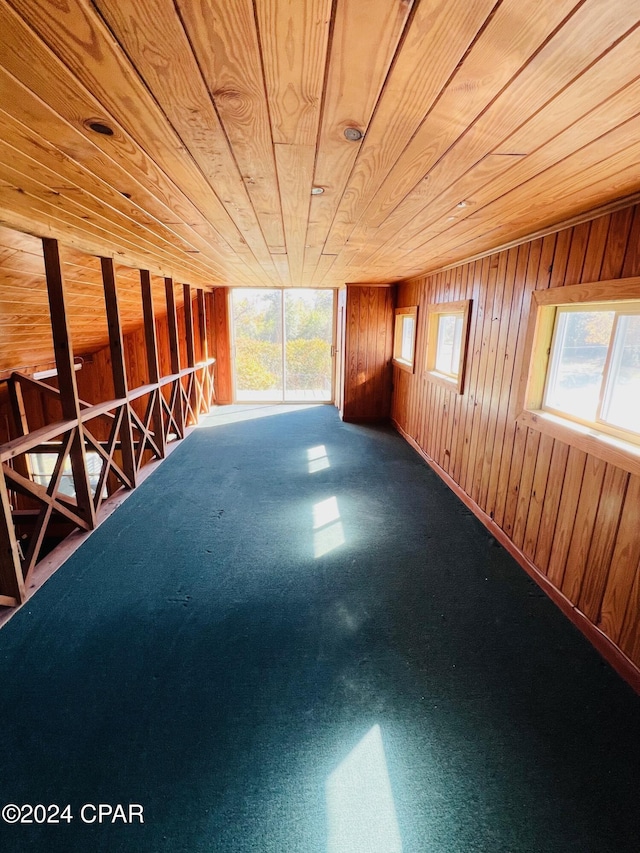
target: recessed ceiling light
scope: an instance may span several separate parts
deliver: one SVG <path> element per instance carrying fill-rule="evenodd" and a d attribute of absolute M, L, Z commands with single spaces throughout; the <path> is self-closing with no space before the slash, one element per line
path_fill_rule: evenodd
<path fill-rule="evenodd" d="M 311 194 L 314 195 L 320 195 L 324 193 L 324 188 L 318 186 L 314 186 L 311 190 Z"/>
<path fill-rule="evenodd" d="M 359 141 L 363 136 L 362 131 L 356 127 L 347 127 L 344 131 L 345 138 L 349 141 Z"/>
<path fill-rule="evenodd" d="M 84 123 L 86 127 L 96 133 L 107 136 L 114 136 L 114 130 L 108 125 L 104 122 L 99 120 L 92 120 L 88 120 Z"/>
<path fill-rule="evenodd" d="M 467 200 L 463 200 L 457 204 L 457 207 L 460 208 L 465 208 L 470 205 L 470 202 Z"/>

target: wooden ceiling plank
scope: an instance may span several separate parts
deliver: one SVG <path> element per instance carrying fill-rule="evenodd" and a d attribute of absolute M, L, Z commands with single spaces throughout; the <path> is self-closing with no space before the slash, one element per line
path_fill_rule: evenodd
<path fill-rule="evenodd" d="M 140 254 L 137 250 L 134 256 L 123 250 L 120 242 L 113 242 L 103 229 L 81 218 L 68 213 L 61 207 L 56 207 L 54 196 L 50 202 L 25 192 L 19 187 L 0 180 L 0 221 L 16 229 L 39 233 L 44 236 L 62 235 L 61 239 L 67 243 L 90 253 L 94 252 L 96 246 L 101 245 L 104 252 L 125 261 L 132 266 L 138 266 L 140 262 Z M 209 279 L 192 273 L 192 279 L 205 286 L 209 285 Z M 174 272 L 170 265 L 162 265 L 169 275 Z"/>
<path fill-rule="evenodd" d="M 544 161 L 545 149 L 537 152 L 538 162 L 528 163 L 536 158 L 535 154 L 514 166 L 511 171 L 519 173 L 520 179 L 509 179 L 508 172 L 504 177 L 504 183 L 499 179 L 484 186 L 485 193 L 477 192 L 476 196 L 480 209 L 471 208 L 467 217 L 459 223 L 463 229 L 465 220 L 472 225 L 481 217 L 488 229 L 498 220 L 498 216 L 492 217 L 489 212 L 494 204 L 508 204 L 512 210 L 526 212 L 519 217 L 524 216 L 534 224 L 531 205 L 544 193 L 551 206 L 552 215 L 556 220 L 565 218 L 579 211 L 569 208 L 568 195 L 574 192 L 570 185 L 576 183 L 584 172 L 589 174 L 589 182 L 606 177 L 614 181 L 621 162 L 626 170 L 630 150 L 634 149 L 640 127 L 640 117 L 638 113 L 638 94 L 629 99 L 630 110 L 635 114 L 621 125 L 601 133 L 607 117 L 599 115 L 601 111 L 597 110 L 595 115 L 585 117 L 584 124 L 590 126 L 598 136 L 578 151 L 573 151 L 568 145 L 563 152 L 561 146 L 572 134 L 572 127 L 546 147 L 555 148 L 555 153 Z M 417 249 L 416 241 L 411 241 L 401 249 Z M 629 89 L 640 91 L 640 83 L 635 83 Z M 636 173 L 640 185 L 640 164 Z"/>
<path fill-rule="evenodd" d="M 57 174 L 57 179 L 53 186 L 73 185 L 87 194 L 88 198 L 95 198 L 114 209 L 115 214 L 126 218 L 132 229 L 144 228 L 149 240 L 166 242 L 175 251 L 192 252 L 201 241 L 192 238 L 190 242 L 149 214 L 137 204 L 130 200 L 83 165 L 73 160 L 47 140 L 41 137 L 7 113 L 0 109 L 0 136 L 7 144 L 32 157 Z M 222 275 L 224 268 L 221 263 L 209 260 L 209 264 Z M 5 73 L 0 68 L 0 77 Z"/>
<path fill-rule="evenodd" d="M 127 218 L 123 218 L 118 212 L 95 197 L 88 196 L 83 190 L 64 181 L 48 167 L 0 139 L 0 174 L 6 178 L 10 173 L 18 178 L 20 187 L 29 186 L 32 192 L 44 198 L 54 198 L 57 204 L 65 206 L 69 212 L 78 211 L 80 216 L 88 216 L 92 219 L 101 219 L 117 239 L 118 232 L 125 248 L 128 243 L 134 253 L 139 249 L 147 253 L 147 262 L 150 257 L 157 256 L 158 262 L 182 265 L 186 268 L 197 268 L 203 275 L 205 271 L 195 258 L 190 258 L 187 262 L 183 261 L 182 252 L 166 244 L 157 245 L 158 239 L 154 233 L 143 228 Z"/>
<path fill-rule="evenodd" d="M 411 10 L 411 3 L 390 3 L 386 0 L 372 0 L 365 4 L 357 0 L 338 0 L 336 8 L 314 178 L 314 185 L 324 188 L 324 193 L 313 198 L 306 241 L 305 267 L 312 272 L 318 262 L 333 220 L 362 143 L 346 139 L 344 133 L 347 128 L 357 128 L 363 135 L 368 127 Z"/>
<path fill-rule="evenodd" d="M 57 57 L 61 59 L 74 75 L 119 122 L 163 171 L 170 175 L 216 226 L 235 251 L 242 252 L 242 238 L 224 206 L 186 151 L 182 142 L 165 118 L 117 42 L 87 0 L 70 0 L 52 16 L 47 0 L 8 0 L 15 10 Z"/>
<path fill-rule="evenodd" d="M 638 114 L 640 101 L 640 79 L 626 88 L 603 107 L 598 108 L 557 136 L 549 143 L 527 157 L 512 163 L 500 174 L 496 174 L 489 180 L 479 180 L 473 192 L 460 196 L 458 184 L 441 196 L 432 206 L 431 222 L 427 224 L 424 217 L 420 217 L 420 228 L 411 229 L 414 235 L 401 243 L 402 248 L 411 249 L 425 242 L 421 238 L 425 227 L 430 227 L 438 218 L 438 211 L 457 212 L 454 207 L 456 198 L 470 198 L 473 203 L 470 208 L 482 207 L 525 184 L 555 165 L 580 155 L 580 150 L 576 151 L 576 140 L 581 139 L 584 148 L 592 144 L 600 146 L 603 158 L 608 152 L 615 153 L 618 139 L 628 139 L 628 132 L 623 127 Z M 620 127 L 620 135 L 607 136 Z M 502 155 L 493 155 L 498 159 Z"/>
<path fill-rule="evenodd" d="M 453 4 L 447 0 L 421 0 L 411 21 L 400 53 L 390 72 L 361 147 L 346 190 L 341 200 L 324 249 L 326 254 L 338 254 L 355 225 L 439 95 L 494 7 L 494 0 L 479 0 L 473 3 Z"/>
<path fill-rule="evenodd" d="M 55 112 L 67 120 L 79 134 L 67 142 L 68 148 L 63 148 L 57 136 L 58 146 L 72 157 L 91 163 L 92 168 L 103 168 L 103 177 L 113 173 L 114 162 L 118 164 L 136 193 L 144 186 L 165 208 L 160 220 L 178 228 L 185 224 L 222 253 L 227 266 L 233 269 L 248 251 L 234 225 L 232 235 L 233 248 L 223 235 L 177 184 L 174 176 L 166 174 L 114 117 L 109 115 L 94 95 L 71 72 L 60 58 L 36 36 L 35 32 L 12 10 L 0 4 L 0 30 L 3 34 L 2 65 Z M 114 136 L 102 136 L 87 129 L 84 123 L 91 116 L 107 122 L 114 130 Z M 32 109 L 29 121 L 23 121 L 31 126 L 41 123 L 40 131 L 45 137 L 48 117 L 37 109 Z M 117 189 L 130 191 L 131 187 L 123 184 Z M 23 104 L 11 102 L 16 110 Z"/>
<path fill-rule="evenodd" d="M 318 132 L 332 4 L 330 0 L 307 0 L 303 4 L 297 0 L 259 0 L 255 6 L 272 130 L 273 143 L 315 147 Z M 283 215 L 286 219 L 283 203 Z"/>
<path fill-rule="evenodd" d="M 252 201 L 270 253 L 285 253 L 284 233 L 277 178 L 258 36 L 252 0 L 179 0 L 177 6 L 205 81 L 232 147 L 242 177 Z"/>
<path fill-rule="evenodd" d="M 587 144 L 617 124 L 622 123 L 635 114 L 640 88 L 637 81 L 627 84 L 635 69 L 633 60 L 640 49 L 640 29 L 636 29 L 583 75 L 522 127 L 530 129 L 519 138 L 537 139 L 541 147 L 524 159 L 507 153 L 491 154 L 456 181 L 454 175 L 467 163 L 472 162 L 481 150 L 473 133 L 467 134 L 459 145 L 437 164 L 419 190 L 412 193 L 396 208 L 379 229 L 377 236 L 378 249 L 370 254 L 362 252 L 358 259 L 363 263 L 381 255 L 401 239 L 403 248 L 412 249 L 425 243 L 425 234 L 444 213 L 454 216 L 460 213 L 455 205 L 464 199 L 470 199 L 474 207 L 487 200 L 481 189 L 490 190 L 496 198 L 512 186 L 516 186 L 576 150 L 576 146 Z M 503 152 L 518 150 L 522 145 L 506 142 L 497 149 Z M 483 163 L 494 161 L 496 168 L 495 174 L 483 174 Z M 501 118 L 493 107 L 486 115 L 498 125 Z M 506 104 L 507 112 L 514 113 L 510 98 Z M 603 38 L 610 40 L 611 31 Z M 448 188 L 443 192 L 438 191 L 444 186 Z M 468 154 L 475 145 L 475 153 Z"/>
<path fill-rule="evenodd" d="M 535 139 L 539 147 L 619 91 L 633 77 L 635 66 L 634 61 L 640 46 L 640 30 L 636 29 L 563 90 L 561 85 L 569 74 L 569 62 L 563 62 L 562 71 L 557 66 L 556 56 L 574 57 L 564 40 L 570 36 L 563 28 L 535 59 L 536 64 L 553 44 L 558 50 L 551 51 L 550 64 L 546 66 L 541 78 L 547 81 L 557 72 L 558 96 L 552 99 L 515 133 L 490 151 L 493 139 L 491 127 L 499 130 L 501 135 L 510 125 L 521 123 L 524 115 L 533 111 L 530 107 L 515 109 L 511 87 L 500 97 L 467 134 L 433 168 L 426 179 L 401 202 L 380 226 L 377 239 L 379 245 L 395 239 L 398 234 L 407 239 L 418 237 L 434 220 L 434 207 L 440 206 L 443 190 L 449 191 L 451 206 L 464 199 L 473 198 L 475 193 L 469 169 L 489 154 L 512 156 L 519 151 L 531 151 L 531 141 Z M 520 105 L 535 97 L 534 107 L 541 101 L 536 74 L 531 74 L 528 67 L 515 83 Z M 596 54 L 619 33 L 608 19 L 603 18 L 599 41 L 590 44 Z M 612 104 L 604 110 L 614 116 L 616 107 Z M 629 21 L 619 21 L 620 14 L 613 17 L 623 28 Z M 526 78 L 528 89 L 524 89 L 522 77 Z M 539 87 L 546 97 L 549 90 Z M 564 41 L 555 45 L 561 35 Z M 462 175 L 462 183 L 456 184 Z"/>
<path fill-rule="evenodd" d="M 310 203 L 315 147 L 311 145 L 298 145 L 276 144 L 275 150 L 282 204 L 289 271 L 289 284 L 295 286 L 301 282 L 303 273 L 305 239 Z"/>
<path fill-rule="evenodd" d="M 572 10 L 576 0 L 566 0 L 553 6 L 553 14 L 536 15 L 540 8 L 538 0 L 513 0 L 502 5 L 463 63 L 440 100 L 407 147 L 373 201 L 366 215 L 371 225 L 379 226 L 461 136 L 471 134 L 481 149 L 476 152 L 476 161 L 493 150 L 510 132 L 539 109 L 565 85 L 575 78 L 594 57 L 605 51 L 637 21 L 637 10 L 628 7 L 624 15 L 607 0 L 591 0 L 585 5 L 578 4 L 578 9 L 552 37 L 548 38 Z M 532 137 L 524 149 L 508 147 L 501 149 L 504 153 L 527 153 L 538 141 Z M 490 58 L 504 54 L 504 44 L 509 44 L 508 59 L 495 65 Z M 523 18 L 530 20 L 526 28 L 519 25 Z M 492 68 L 492 73 L 481 73 L 483 69 Z M 508 38 L 510 29 L 518 36 Z"/>
<path fill-rule="evenodd" d="M 22 86 L 15 92 L 6 85 L 12 78 L 0 69 L 0 86 L 4 103 L 10 104 L 12 109 L 21 111 L 19 119 L 14 119 L 20 126 L 37 135 L 38 131 L 33 131 L 22 122 L 33 117 L 40 131 L 49 132 L 55 137 L 60 155 L 81 168 L 85 168 L 84 163 L 90 163 L 95 177 L 97 163 L 101 166 L 103 176 L 97 175 L 96 193 L 103 187 L 119 187 L 126 186 L 135 193 L 140 202 L 147 206 L 143 215 L 150 215 L 163 232 L 167 230 L 179 240 L 184 240 L 187 245 L 198 246 L 209 264 L 212 276 L 223 277 L 231 262 L 235 262 L 227 245 L 227 257 L 222 256 L 211 239 L 212 230 L 205 225 L 202 229 L 176 221 L 176 215 L 184 215 L 185 211 L 180 212 L 180 203 L 176 200 L 176 207 L 173 211 L 147 189 L 124 173 L 118 164 L 107 159 L 103 152 L 43 104 L 37 101 L 31 93 Z M 132 202 L 134 211 L 141 210 L 137 202 Z M 174 220 L 169 226 L 161 220 Z M 29 114 L 23 113 L 28 104 Z M 112 180 L 111 185 L 106 181 L 107 176 Z M 115 194 L 120 194 L 120 189 L 115 189 Z M 193 221 L 198 215 L 189 218 Z M 9 93 L 16 96 L 9 98 Z M 155 208 L 155 213 L 148 213 Z"/>
<path fill-rule="evenodd" d="M 67 192 L 49 190 L 46 184 L 29 176 L 27 169 L 12 168 L 0 162 L 0 179 L 13 186 L 17 193 L 27 193 L 32 200 L 38 199 L 40 210 L 48 210 L 53 217 L 59 216 L 82 224 L 83 228 L 88 232 L 92 229 L 98 240 L 107 240 L 117 255 L 128 257 L 133 265 L 138 266 L 142 262 L 164 269 L 187 268 L 182 262 L 164 253 L 160 254 L 132 240 L 127 230 L 115 223 L 101 212 L 86 207 L 71 198 L 71 193 Z M 196 262 L 191 262 L 188 267 L 191 276 L 206 277 L 206 270 L 199 267 Z M 0 155 L 3 149 L 0 142 Z M 14 156 L 12 160 L 17 161 L 18 157 Z"/>
<path fill-rule="evenodd" d="M 129 0 L 126 6 L 118 0 L 95 0 L 95 5 L 167 118 L 169 127 L 173 129 L 199 168 L 210 189 L 221 201 L 266 274 L 277 277 L 259 222 L 211 98 L 172 0 Z"/>
<path fill-rule="evenodd" d="M 494 149 L 498 154 L 517 150 L 532 153 L 559 132 L 572 125 L 599 107 L 614 114 L 617 108 L 616 99 L 622 92 L 637 81 L 640 69 L 637 60 L 640 49 L 640 26 L 638 26 L 566 88 L 505 139 Z"/>
<path fill-rule="evenodd" d="M 514 239 L 523 238 L 537 228 L 548 226 L 605 201 L 621 197 L 631 192 L 640 185 L 640 145 L 637 141 L 640 134 L 640 117 L 625 130 L 630 144 L 604 159 L 597 145 L 590 146 L 590 151 L 581 151 L 581 156 L 570 158 L 573 163 L 564 162 L 556 165 L 534 179 L 525 187 L 518 187 L 486 207 L 480 216 L 475 214 L 432 240 L 429 252 L 435 259 L 428 264 L 432 269 L 452 262 L 451 258 L 461 260 L 504 242 L 506 221 Z M 420 254 L 425 255 L 426 247 L 421 246 L 405 257 L 404 262 Z M 523 211 L 518 217 L 509 219 L 509 211 Z M 589 177 L 585 182 L 585 172 Z"/>

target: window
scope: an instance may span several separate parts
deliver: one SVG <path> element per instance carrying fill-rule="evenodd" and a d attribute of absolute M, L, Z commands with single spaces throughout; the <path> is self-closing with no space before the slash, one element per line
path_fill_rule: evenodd
<path fill-rule="evenodd" d="M 527 342 L 525 388 L 521 420 L 628 470 L 640 470 L 640 279 L 631 279 L 616 282 L 569 287 L 534 293 Z"/>
<path fill-rule="evenodd" d="M 428 378 L 460 393 L 463 392 L 464 376 L 471 304 L 471 299 L 456 302 L 432 304 L 428 306 L 428 332 L 426 368 Z"/>
<path fill-rule="evenodd" d="M 414 363 L 417 322 L 417 305 L 406 308 L 398 308 L 395 312 L 395 322 L 393 356 L 393 363 L 403 369 L 413 373 Z"/>
<path fill-rule="evenodd" d="M 33 452 L 28 454 L 30 468 L 34 482 L 48 489 L 59 455 L 57 451 Z M 97 489 L 102 469 L 103 460 L 96 451 L 86 451 L 87 466 L 92 494 Z M 58 490 L 60 494 L 75 498 L 75 489 L 71 464 L 68 456 L 64 462 Z M 105 485 L 103 489 L 103 497 L 108 497 Z"/>

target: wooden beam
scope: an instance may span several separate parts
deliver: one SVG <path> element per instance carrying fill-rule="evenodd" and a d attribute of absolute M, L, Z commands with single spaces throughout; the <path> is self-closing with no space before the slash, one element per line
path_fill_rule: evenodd
<path fill-rule="evenodd" d="M 206 331 L 206 314 L 205 293 L 203 289 L 197 288 L 197 295 L 198 319 L 198 331 L 200 340 L 201 354 L 201 361 L 207 361 L 209 356 L 208 351 L 208 343 Z"/>
<path fill-rule="evenodd" d="M 74 419 L 69 421 L 56 422 L 52 424 L 46 425 L 23 436 L 18 437 L 0 445 L 0 461 L 4 462 L 17 457 L 67 432 L 78 424 L 78 420 Z"/>
<path fill-rule="evenodd" d="M 203 289 L 197 288 L 197 295 L 198 319 L 198 329 L 200 344 L 201 361 L 206 363 L 209 357 L 207 331 L 207 315 L 206 308 L 205 293 Z M 213 393 L 211 378 L 211 372 L 205 368 L 202 373 L 202 393 L 203 413 L 207 413 L 211 405 Z"/>
<path fill-rule="evenodd" d="M 194 336 L 193 327 L 192 305 L 191 296 L 191 288 L 189 284 L 183 284 L 184 302 L 184 307 L 187 354 L 187 367 L 194 367 L 195 363 Z"/>
<path fill-rule="evenodd" d="M 171 374 L 178 374 L 180 371 L 180 364 L 178 335 L 177 316 L 175 300 L 174 284 L 172 278 L 167 277 L 164 279 L 165 285 L 168 331 L 170 352 Z"/>
<path fill-rule="evenodd" d="M 43 237 L 43 249 L 51 323 L 62 410 L 64 419 L 77 421 L 78 425 L 69 454 L 73 473 L 74 484 L 79 511 L 92 529 L 96 526 L 96 514 L 91 492 L 85 449 L 83 430 L 80 420 L 81 407 L 79 402 L 75 376 L 73 351 L 68 324 L 62 271 L 57 240 Z"/>
<path fill-rule="evenodd" d="M 191 295 L 191 286 L 183 283 L 185 327 L 187 356 L 188 367 L 192 369 L 195 365 L 195 351 L 193 317 L 193 311 Z M 188 379 L 188 384 L 186 390 L 186 394 L 189 401 L 188 409 L 190 409 L 194 423 L 197 422 L 200 410 L 201 396 L 198 384 L 196 380 L 195 374 L 191 374 Z M 185 421 L 189 420 L 185 411 Z"/>
<path fill-rule="evenodd" d="M 230 337 L 228 310 L 228 288 L 215 288 L 212 295 L 213 303 L 213 327 L 215 331 L 215 345 L 212 353 L 216 359 L 215 370 L 215 396 L 217 404 L 230 404 L 233 400 Z"/>
<path fill-rule="evenodd" d="M 165 286 L 170 363 L 172 376 L 176 377 L 176 383 L 171 390 L 168 404 L 179 438 L 184 438 L 185 423 L 180 380 L 180 352 L 178 335 L 177 314 L 175 300 L 174 282 L 172 278 L 165 277 Z"/>
<path fill-rule="evenodd" d="M 109 332 L 109 340 L 111 359 L 111 365 L 115 396 L 119 398 L 127 398 L 128 392 L 122 330 L 113 260 L 109 258 L 101 258 L 101 263 L 107 320 Z M 123 470 L 129 479 L 133 488 L 136 484 L 136 470 L 131 421 L 130 407 L 128 402 L 124 407 L 122 420 L 120 426 L 120 448 L 122 455 Z"/>
<path fill-rule="evenodd" d="M 18 437 L 23 437 L 28 434 L 29 430 L 22 390 L 19 380 L 17 380 L 14 373 L 10 378 L 7 384 L 11 410 L 16 431 Z M 14 464 L 14 468 L 25 477 L 31 477 L 29 458 L 25 455 L 21 455 L 15 458 Z"/>
<path fill-rule="evenodd" d="M 25 589 L 18 546 L 12 516 L 12 512 L 3 472 L 0 470 L 0 599 L 7 597 L 14 600 L 13 604 L 25 601 Z M 0 603 L 5 604 L 4 599 Z"/>
<path fill-rule="evenodd" d="M 165 442 L 163 426 L 162 405 L 160 399 L 160 390 L 158 384 L 160 379 L 155 321 L 150 273 L 146 270 L 140 270 L 141 287 L 144 322 L 145 345 L 147 361 L 149 383 L 156 386 L 152 406 L 152 415 L 153 429 L 155 433 L 155 442 L 160 454 L 160 459 L 165 457 Z"/>

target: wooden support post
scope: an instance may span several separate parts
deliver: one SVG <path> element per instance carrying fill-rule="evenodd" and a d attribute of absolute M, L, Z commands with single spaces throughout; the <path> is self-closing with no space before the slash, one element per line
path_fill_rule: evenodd
<path fill-rule="evenodd" d="M 13 419 L 16 430 L 16 437 L 24 437 L 29 431 L 28 423 L 20 381 L 13 374 L 7 383 L 10 405 Z M 25 453 L 16 457 L 13 463 L 14 469 L 27 478 L 31 477 L 30 467 L 28 457 Z"/>
<path fill-rule="evenodd" d="M 0 605 L 13 606 L 25 600 L 25 589 L 18 546 L 12 516 L 12 512 L 3 471 L 0 468 Z"/>
<path fill-rule="evenodd" d="M 203 361 L 207 361 L 208 357 L 208 344 L 206 330 L 206 315 L 205 294 L 203 289 L 197 288 L 198 320 L 198 328 L 201 348 L 202 358 Z"/>
<path fill-rule="evenodd" d="M 165 280 L 166 304 L 170 353 L 171 373 L 176 375 L 180 370 L 180 364 L 178 334 L 177 316 L 175 300 L 175 296 L 173 280 L 167 277 Z"/>
<path fill-rule="evenodd" d="M 113 260 L 109 258 L 101 258 L 102 273 L 109 337 L 114 393 L 116 398 L 128 398 L 128 387 L 124 354 L 122 329 L 118 303 L 116 281 Z M 123 470 L 134 488 L 136 484 L 136 467 L 131 418 L 130 405 L 128 401 L 124 408 L 122 421 L 120 427 L 120 447 L 122 455 Z"/>
<path fill-rule="evenodd" d="M 191 296 L 191 287 L 187 284 L 183 284 L 184 303 L 185 329 L 187 357 L 187 366 L 192 369 L 195 365 L 195 352 L 194 339 L 193 316 Z M 200 403 L 196 377 L 193 371 L 188 378 L 187 394 L 189 401 L 194 421 L 197 422 L 199 417 Z"/>
<path fill-rule="evenodd" d="M 233 399 L 232 384 L 230 334 L 228 312 L 228 288 L 216 288 L 213 293 L 213 324 L 215 331 L 215 347 L 211 354 L 216 358 L 215 371 L 215 384 L 216 402 L 220 404 L 231 403 Z"/>
<path fill-rule="evenodd" d="M 179 374 L 181 368 L 180 363 L 180 357 L 174 285 L 172 278 L 165 277 L 165 286 L 169 343 L 171 372 L 174 375 Z M 176 392 L 172 387 L 171 394 L 171 401 L 177 404 L 171 407 L 176 420 L 180 438 L 184 437 L 185 421 L 180 387 L 177 387 L 177 397 L 175 397 Z M 176 384 L 180 385 L 179 378 Z"/>
<path fill-rule="evenodd" d="M 145 270 L 140 270 L 141 287 L 144 321 L 145 343 L 149 383 L 156 386 L 152 406 L 152 420 L 156 444 L 160 453 L 160 457 L 164 459 L 166 448 L 163 424 L 162 405 L 160 396 L 158 356 L 155 323 L 150 274 Z"/>
<path fill-rule="evenodd" d="M 77 420 L 78 426 L 69 452 L 79 513 L 92 530 L 96 525 L 96 517 L 90 484 L 86 456 L 83 428 L 80 418 L 80 407 L 75 376 L 73 351 L 68 327 L 62 270 L 57 240 L 43 237 L 43 250 L 55 356 L 63 418 L 67 420 Z"/>
<path fill-rule="evenodd" d="M 186 335 L 187 361 L 187 367 L 194 367 L 195 363 L 194 335 L 193 328 L 192 302 L 191 299 L 191 287 L 187 284 L 183 284 L 184 302 L 185 327 Z"/>
<path fill-rule="evenodd" d="M 202 361 L 207 362 L 209 355 L 207 335 L 207 317 L 205 297 L 204 289 L 198 288 L 197 293 L 198 319 L 198 328 Z M 209 367 L 203 368 L 202 387 L 202 405 L 203 413 L 208 412 L 211 406 L 212 400 L 212 392 Z"/>

